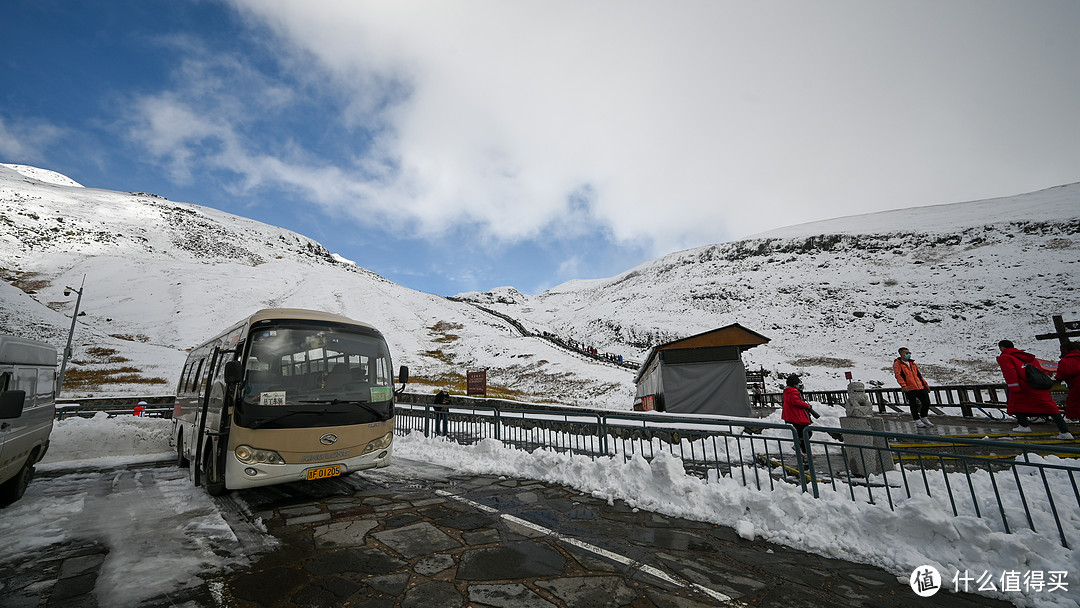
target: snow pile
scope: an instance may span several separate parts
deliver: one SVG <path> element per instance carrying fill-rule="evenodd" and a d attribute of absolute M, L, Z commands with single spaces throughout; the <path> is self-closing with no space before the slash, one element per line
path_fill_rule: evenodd
<path fill-rule="evenodd" d="M 170 419 L 122 415 L 111 419 L 105 412 L 98 412 L 92 418 L 72 417 L 56 422 L 50 436 L 50 447 L 45 457 L 36 468 L 40 471 L 66 470 L 75 467 L 103 468 L 145 462 L 157 462 L 171 459 L 176 452 L 169 444 L 173 426 Z"/>

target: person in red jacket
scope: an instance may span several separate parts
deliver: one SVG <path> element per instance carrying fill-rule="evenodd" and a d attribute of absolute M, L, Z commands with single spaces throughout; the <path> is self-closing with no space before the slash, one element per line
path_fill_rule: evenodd
<path fill-rule="evenodd" d="M 1075 420 L 1080 418 L 1080 342 L 1073 341 L 1068 343 L 1062 358 L 1059 363 L 1055 379 L 1066 382 L 1069 389 L 1065 405 L 1064 414 L 1066 418 Z"/>
<path fill-rule="evenodd" d="M 788 376 L 782 398 L 782 420 L 791 424 L 795 427 L 800 438 L 799 449 L 804 454 L 809 453 L 809 441 L 812 434 L 807 428 L 811 423 L 809 414 L 817 415 L 812 408 L 801 396 L 800 390 L 801 382 L 798 375 L 793 374 Z"/>
<path fill-rule="evenodd" d="M 999 344 L 1000 354 L 997 359 L 1007 386 L 1007 412 L 1015 417 L 1020 425 L 1012 430 L 1016 432 L 1031 432 L 1027 415 L 1042 415 L 1052 417 L 1059 430 L 1058 439 L 1073 439 L 1056 404 L 1052 398 L 1049 389 L 1035 389 L 1028 384 L 1024 366 L 1030 364 L 1038 366 L 1035 356 L 1014 347 L 1010 340 L 1001 340 Z"/>

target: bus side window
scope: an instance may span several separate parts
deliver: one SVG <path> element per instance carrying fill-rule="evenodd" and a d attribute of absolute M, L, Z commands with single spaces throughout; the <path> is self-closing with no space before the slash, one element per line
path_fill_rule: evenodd
<path fill-rule="evenodd" d="M 186 361 L 183 369 L 179 378 L 177 393 L 181 393 L 185 392 L 186 388 L 187 375 L 189 371 L 190 361 Z"/>
<path fill-rule="evenodd" d="M 197 370 L 194 375 L 193 380 L 193 385 L 191 389 L 190 388 L 191 392 L 198 393 L 203 365 L 206 359 L 200 359 Z"/>

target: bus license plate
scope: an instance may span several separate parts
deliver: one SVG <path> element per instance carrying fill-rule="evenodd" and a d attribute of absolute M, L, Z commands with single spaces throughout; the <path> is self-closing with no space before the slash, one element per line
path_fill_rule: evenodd
<path fill-rule="evenodd" d="M 332 466 L 328 467 L 324 467 L 310 470 L 307 473 L 307 480 L 315 480 L 333 477 L 340 476 L 341 472 L 341 466 Z"/>

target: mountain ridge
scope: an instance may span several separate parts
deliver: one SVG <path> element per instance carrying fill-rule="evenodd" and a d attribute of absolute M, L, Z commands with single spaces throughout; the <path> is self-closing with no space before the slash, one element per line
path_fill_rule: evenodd
<path fill-rule="evenodd" d="M 865 232 L 869 216 L 855 216 L 762 233 L 761 237 L 704 246 L 662 256 L 609 278 L 572 281 L 532 296 L 510 287 L 458 294 L 466 303 L 411 290 L 345 260 L 304 235 L 197 205 L 169 201 L 144 193 L 127 193 L 57 184 L 62 175 L 43 182 L 0 164 L 0 263 L 5 277 L 27 297 L 17 297 L 10 284 L 0 293 L 0 331 L 21 333 L 20 318 L 34 318 L 33 331 L 60 346 L 73 303 L 59 292 L 88 276 L 75 353 L 89 368 L 109 366 L 86 355 L 94 348 L 112 348 L 170 391 L 185 350 L 257 308 L 288 306 L 329 310 L 372 323 L 386 334 L 396 357 L 433 388 L 460 382 L 466 368 L 487 368 L 492 382 L 513 389 L 520 398 L 625 409 L 633 402 L 633 371 L 595 363 L 536 338 L 524 338 L 508 323 L 467 304 L 480 304 L 516 320 L 537 334 L 549 333 L 638 361 L 651 346 L 735 322 L 773 338 L 771 343 L 744 354 L 748 367 L 772 372 L 772 386 L 783 373 L 802 372 L 811 388 L 841 388 L 844 370 L 867 382 L 889 385 L 888 365 L 901 341 L 913 348 L 933 383 L 997 381 L 991 346 L 1004 332 L 1032 351 L 1032 336 L 1046 330 L 1050 313 L 1080 318 L 1075 291 L 1080 244 L 1080 183 L 1013 197 L 887 212 L 868 223 L 892 223 L 891 231 Z M 110 382 L 107 390 L 142 391 L 146 386 Z M 1039 292 L 1039 279 L 1059 285 L 1050 295 Z M 936 214 L 929 230 L 917 229 Z M 838 230 L 812 235 L 831 224 Z"/>

